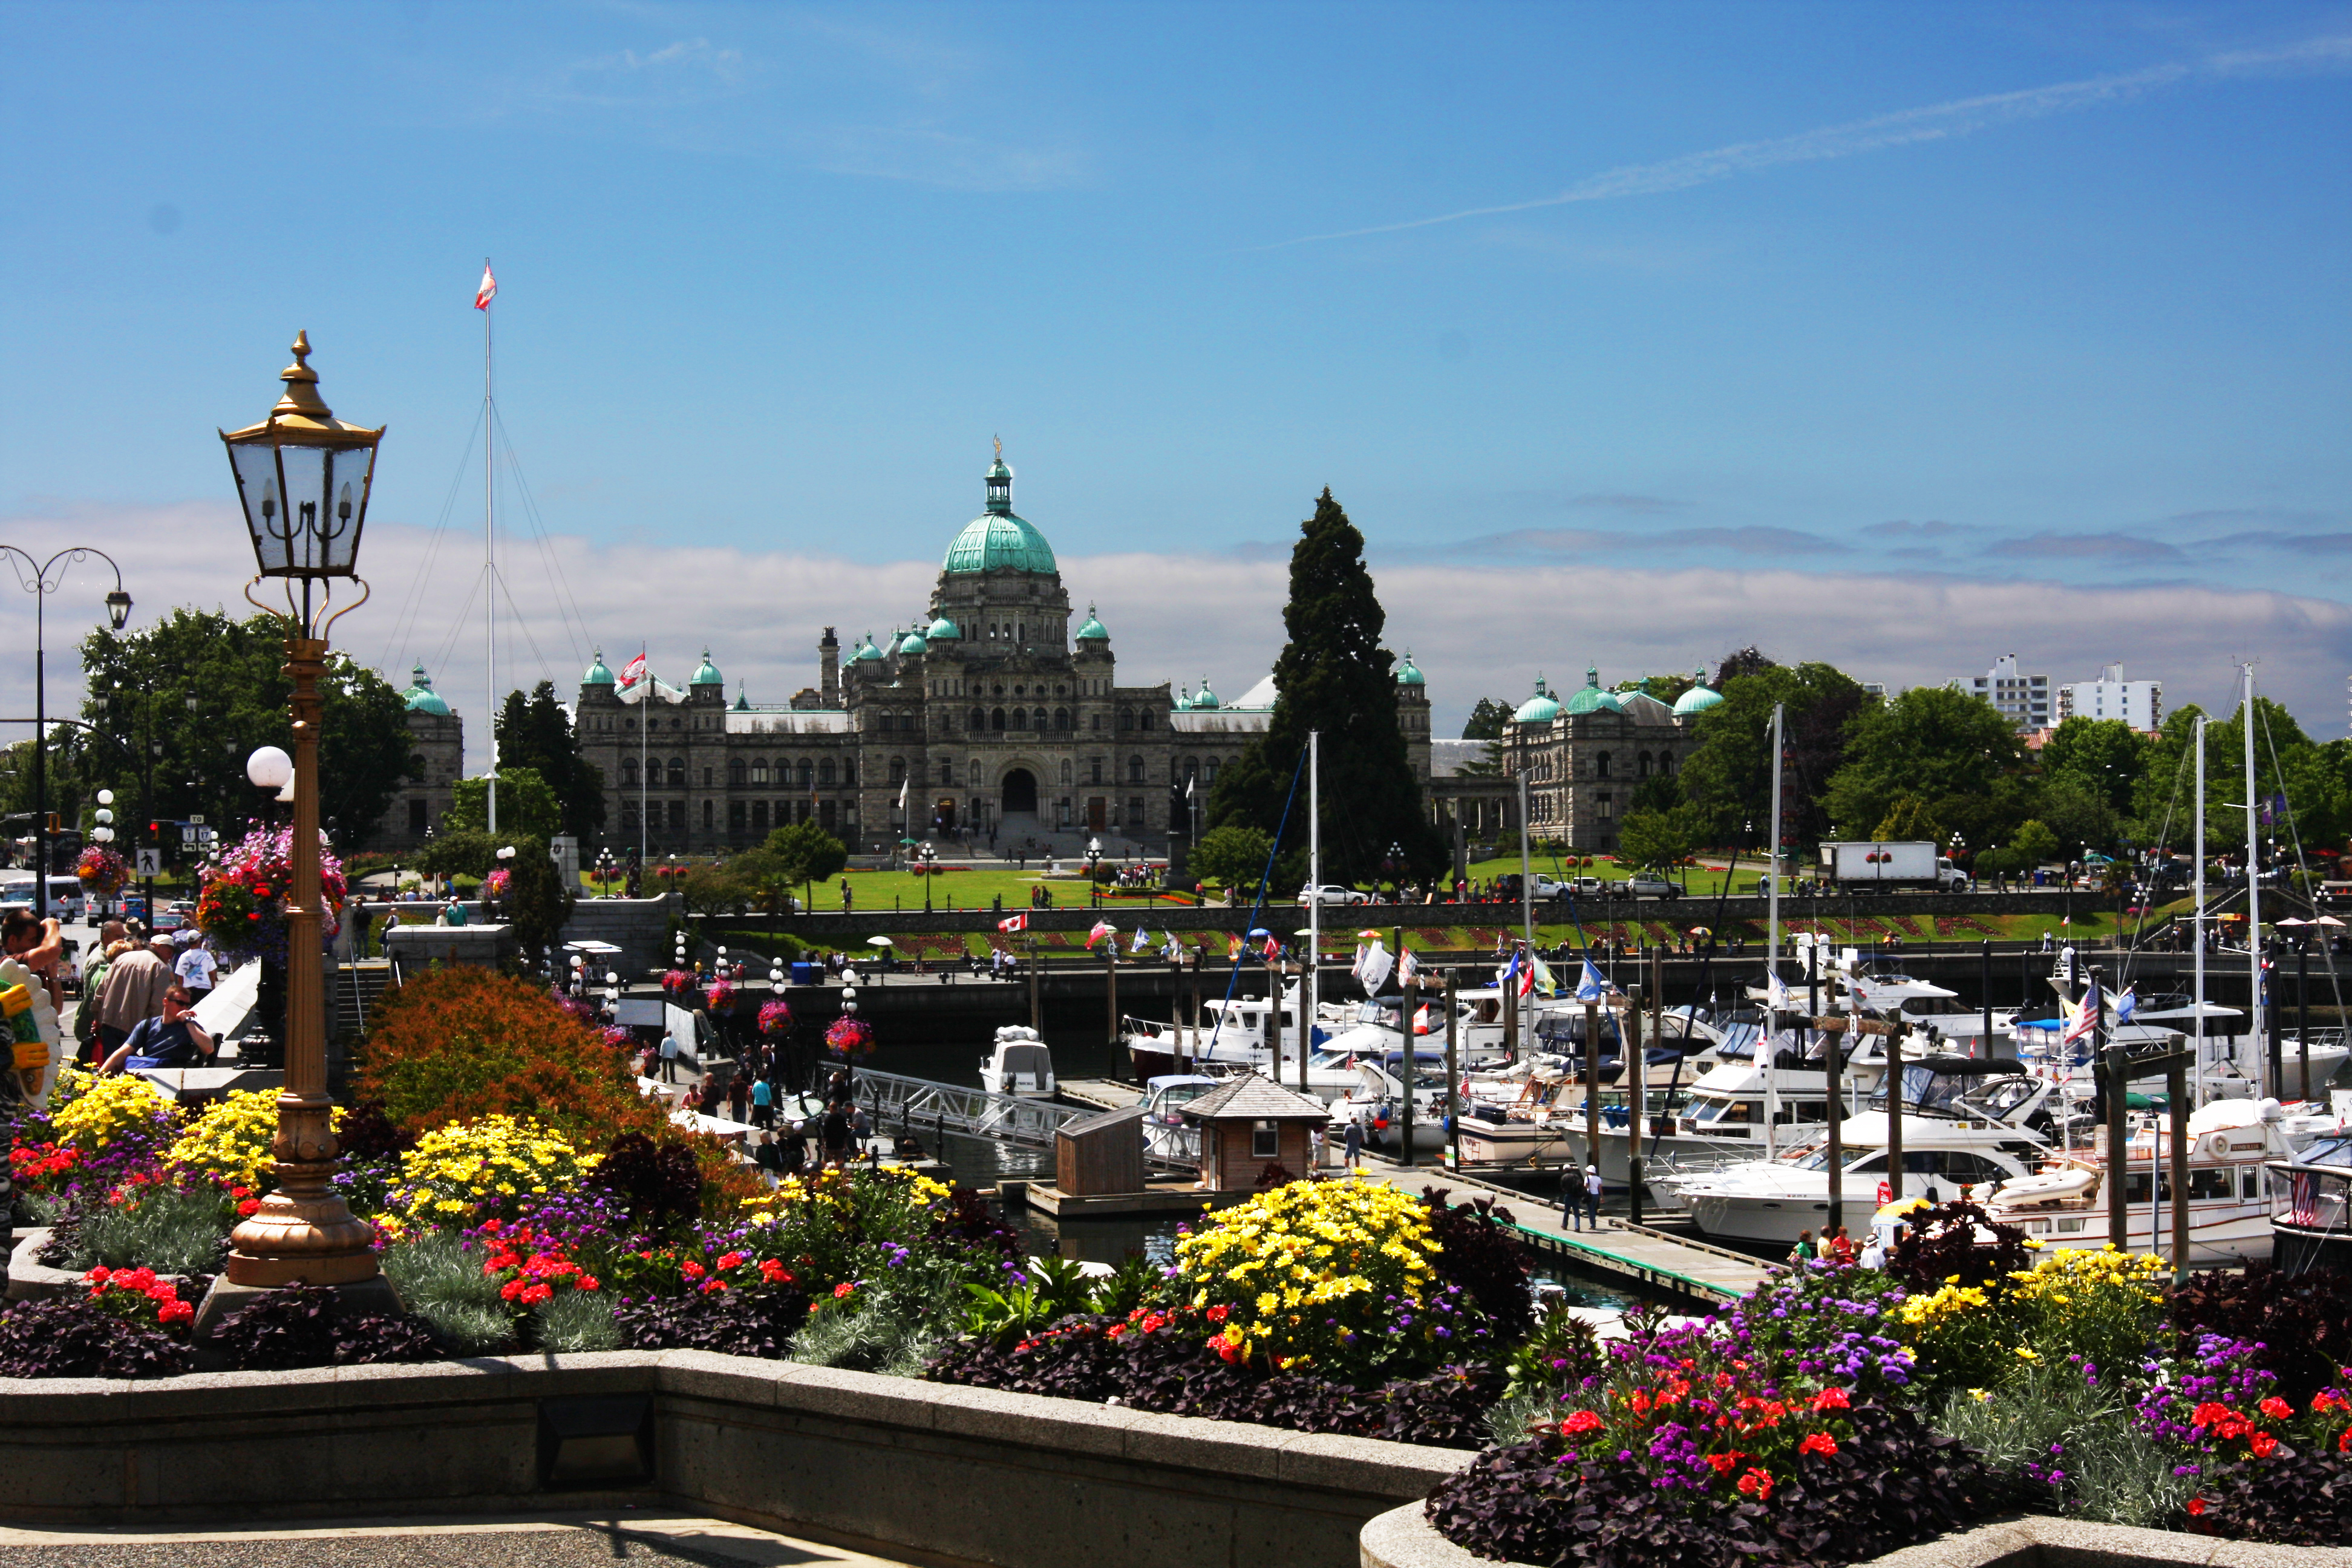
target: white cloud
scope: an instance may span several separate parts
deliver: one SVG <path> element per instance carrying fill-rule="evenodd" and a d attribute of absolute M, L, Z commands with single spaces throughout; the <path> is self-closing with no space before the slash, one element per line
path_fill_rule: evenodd
<path fill-rule="evenodd" d="M 1436 563 L 1374 559 L 1391 648 L 1413 651 L 1450 733 L 1479 696 L 1514 697 L 1539 673 L 1570 683 L 1596 663 L 1606 679 L 1696 668 L 1751 642 L 1783 662 L 1819 659 L 1900 688 L 1980 671 L 2007 650 L 2057 679 L 2087 679 L 2110 659 L 2165 682 L 2168 705 L 2228 706 L 2234 663 L 2256 658 L 2259 682 L 2321 737 L 2343 733 L 2346 672 L 2352 669 L 2352 605 L 2326 598 L 2203 586 L 2074 587 L 2057 581 L 1984 583 L 1930 575 Z M 779 702 L 814 681 L 821 627 L 836 626 L 845 648 L 925 616 L 937 557 L 873 565 L 781 551 L 598 545 L 567 538 L 552 542 L 588 637 L 614 665 L 646 643 L 658 674 L 682 682 L 708 646 L 732 689 L 743 679 L 754 701 Z M 1094 604 L 1111 632 L 1123 681 L 1211 682 L 1229 695 L 1255 683 L 1280 650 L 1285 560 L 1134 552 L 1063 559 L 1075 607 Z M 421 585 L 416 575 L 433 543 L 429 530 L 372 522 L 362 554 L 376 596 L 336 627 L 336 643 L 400 683 L 419 658 L 467 724 L 478 765 L 483 652 L 475 542 L 459 532 L 445 537 Z M 4 536 L 45 553 L 72 541 L 100 545 L 121 560 L 139 626 L 181 604 L 239 609 L 251 558 L 230 507 L 207 501 L 136 511 L 89 510 L 7 520 Z M 508 590 L 526 614 L 500 626 L 501 689 L 551 677 L 568 700 L 590 649 L 568 626 L 536 544 L 516 541 L 506 551 Z M 95 561 L 76 567 L 48 605 L 49 698 L 52 713 L 79 712 L 77 643 L 99 620 L 112 575 Z M 0 593 L 0 646 L 17 650 L 0 668 L 0 717 L 32 712 L 32 599 Z"/>

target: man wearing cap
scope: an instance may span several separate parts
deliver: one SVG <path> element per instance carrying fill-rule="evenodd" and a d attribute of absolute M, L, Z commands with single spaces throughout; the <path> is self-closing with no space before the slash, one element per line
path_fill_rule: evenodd
<path fill-rule="evenodd" d="M 145 945 L 125 952 L 110 965 L 95 1000 L 98 1035 L 105 1055 L 110 1057 L 138 1024 L 161 1014 L 164 993 L 174 981 L 171 939 L 164 933 L 153 933 Z"/>

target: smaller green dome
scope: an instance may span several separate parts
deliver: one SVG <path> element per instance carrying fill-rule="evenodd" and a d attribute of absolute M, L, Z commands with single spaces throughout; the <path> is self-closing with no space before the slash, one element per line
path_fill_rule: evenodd
<path fill-rule="evenodd" d="M 1423 672 L 1412 663 L 1412 657 L 1408 649 L 1397 676 L 1398 685 L 1421 686 L 1426 685 Z"/>
<path fill-rule="evenodd" d="M 615 684 L 615 675 L 604 664 L 600 647 L 595 652 L 591 665 L 583 677 L 583 685 L 594 685 L 612 686 Z"/>
<path fill-rule="evenodd" d="M 955 622 L 943 616 L 932 622 L 926 635 L 927 640 L 960 639 L 962 634 Z"/>
<path fill-rule="evenodd" d="M 1514 721 L 1522 724 L 1549 723 L 1559 716 L 1561 710 L 1559 702 L 1551 695 L 1542 676 L 1538 675 L 1535 683 L 1534 695 L 1514 712 Z"/>
<path fill-rule="evenodd" d="M 1108 634 L 1097 616 L 1095 605 L 1089 604 L 1087 618 L 1076 634 L 1076 639 L 1080 641 L 1094 640 L 1108 640 Z"/>
<path fill-rule="evenodd" d="M 1174 709 L 1178 711 L 1189 711 L 1192 705 L 1189 687 L 1180 691 L 1174 702 Z"/>
<path fill-rule="evenodd" d="M 691 678 L 690 686 L 712 685 L 723 685 L 723 678 L 710 659 L 709 652 L 707 646 L 703 652 L 702 660 Z"/>
<path fill-rule="evenodd" d="M 1210 687 L 1207 678 L 1204 676 L 1202 686 L 1192 699 L 1191 707 L 1195 710 L 1213 710 L 1221 707 L 1220 700 Z"/>
<path fill-rule="evenodd" d="M 879 661 L 885 657 L 875 644 L 869 631 L 864 642 L 852 656 L 852 662 Z"/>
<path fill-rule="evenodd" d="M 732 708 L 737 711 L 750 711 L 744 682 L 739 679 L 739 695 Z"/>
<path fill-rule="evenodd" d="M 1693 685 L 1674 703 L 1674 713 L 1678 717 L 1687 717 L 1720 706 L 1725 700 L 1724 697 L 1706 685 L 1706 673 L 1703 668 L 1695 675 Z"/>
<path fill-rule="evenodd" d="M 404 693 L 405 707 L 408 711 L 446 716 L 452 711 L 444 699 L 435 689 L 420 661 L 413 669 L 411 688 Z"/>
<path fill-rule="evenodd" d="M 1622 700 L 1613 693 L 1603 690 L 1600 685 L 1597 668 L 1588 668 L 1586 686 L 1572 696 L 1566 704 L 1565 711 L 1572 715 L 1603 711 L 1620 713 L 1625 710 Z"/>
<path fill-rule="evenodd" d="M 902 656 L 925 654 L 928 650 L 928 645 L 923 636 L 919 632 L 909 631 L 897 649 Z"/>

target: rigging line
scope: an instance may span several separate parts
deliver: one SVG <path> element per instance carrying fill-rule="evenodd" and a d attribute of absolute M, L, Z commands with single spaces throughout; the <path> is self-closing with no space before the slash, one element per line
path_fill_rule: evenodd
<path fill-rule="evenodd" d="M 1247 931 L 1258 930 L 1275 858 L 1278 855 L 1307 759 L 1307 748 L 1302 747 L 1286 797 L 1284 812 L 1262 873 Z M 1281 989 L 1278 974 L 1274 982 L 1268 1007 L 1269 1066 L 1277 1080 L 1282 1066 L 1279 1056 Z M 1210 1037 L 1209 1047 L 1213 1052 L 1234 996 L 1243 956 L 1248 950 L 1248 938 L 1244 936 L 1242 948 L 1234 952 L 1224 1002 Z M 1311 1043 L 1312 1020 L 1302 1021 L 1302 1061 Z"/>
<path fill-rule="evenodd" d="M 2177 762 L 2172 791 L 2157 841 L 2157 847 L 2169 858 L 2169 830 L 2179 800 L 2182 775 L 2190 764 L 2193 752 L 2185 747 Z M 2145 930 L 2150 907 L 2151 888 L 2140 897 L 2138 919 L 2132 929 L 2133 943 L 2126 951 L 2119 967 L 2119 978 L 2128 989 L 2134 960 L 2140 951 L 2139 939 Z"/>
<path fill-rule="evenodd" d="M 448 523 L 458 489 L 467 472 L 472 447 L 481 429 L 479 412 L 453 477 L 433 533 L 428 540 L 426 550 L 387 634 L 384 656 L 389 658 L 395 638 L 405 654 L 408 637 L 414 634 L 415 616 L 421 616 L 424 602 L 423 589 L 448 530 Z"/>
<path fill-rule="evenodd" d="M 529 625 L 500 576 L 496 584 L 500 596 L 504 598 L 513 612 L 516 624 L 538 659 L 541 672 L 552 682 L 554 669 L 537 645 Z"/>
<path fill-rule="evenodd" d="M 2284 771 L 2277 752 L 2274 733 L 2265 719 L 2261 726 L 2264 741 L 2270 752 L 2277 795 L 2287 801 L 2287 820 L 2291 840 L 2294 846 L 2297 868 L 2305 868 L 2305 859 L 2299 829 L 2299 819 L 2291 800 L 2286 798 Z M 2344 1022 L 2344 1004 L 2341 979 L 2334 961 L 2334 952 L 2329 945 L 2322 942 L 2320 950 L 2336 1003 L 2339 1022 Z M 2319 911 L 2317 898 L 2307 892 L 2305 897 L 2315 919 Z M 2259 941 L 2259 933 L 2250 933 L 2250 940 Z M 2256 711 L 2250 705 L 2249 722 Z M 2249 879 L 2253 876 L 2253 868 L 2249 864 Z M 2274 994 L 2273 1006 L 2280 1005 Z"/>
<path fill-rule="evenodd" d="M 551 569 L 551 584 L 557 588 L 560 606 L 568 606 L 571 618 L 580 634 L 574 647 L 575 658 L 580 655 L 583 644 L 593 642 L 575 595 L 562 567 L 561 561 L 528 480 L 501 414 L 492 411 L 512 476 L 534 527 L 544 562 Z M 567 637 L 572 636 L 572 625 L 566 625 Z"/>
<path fill-rule="evenodd" d="M 436 656 L 437 665 L 445 667 L 452 654 L 457 638 L 466 628 L 466 618 L 476 595 L 480 592 L 484 572 L 478 571 L 472 575 L 472 584 L 466 598 L 451 621 L 450 629 Z"/>

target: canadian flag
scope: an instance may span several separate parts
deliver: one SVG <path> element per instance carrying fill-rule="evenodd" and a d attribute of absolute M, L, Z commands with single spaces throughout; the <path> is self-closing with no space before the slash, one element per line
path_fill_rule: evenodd
<path fill-rule="evenodd" d="M 1428 1005 L 1424 1005 L 1415 1014 L 1413 1030 L 1416 1035 L 1426 1036 L 1433 1032 Z"/>
<path fill-rule="evenodd" d="M 646 655 L 642 652 L 625 665 L 619 676 L 619 686 L 624 689 L 630 688 L 646 676 L 648 668 Z"/>
<path fill-rule="evenodd" d="M 475 301 L 475 309 L 487 310 L 495 297 L 498 285 L 491 270 L 489 260 L 486 257 L 485 267 Z"/>
<path fill-rule="evenodd" d="M 998 922 L 998 929 L 1003 932 L 1015 932 L 1025 931 L 1028 923 L 1028 918 L 1025 911 L 1013 915 Z"/>

